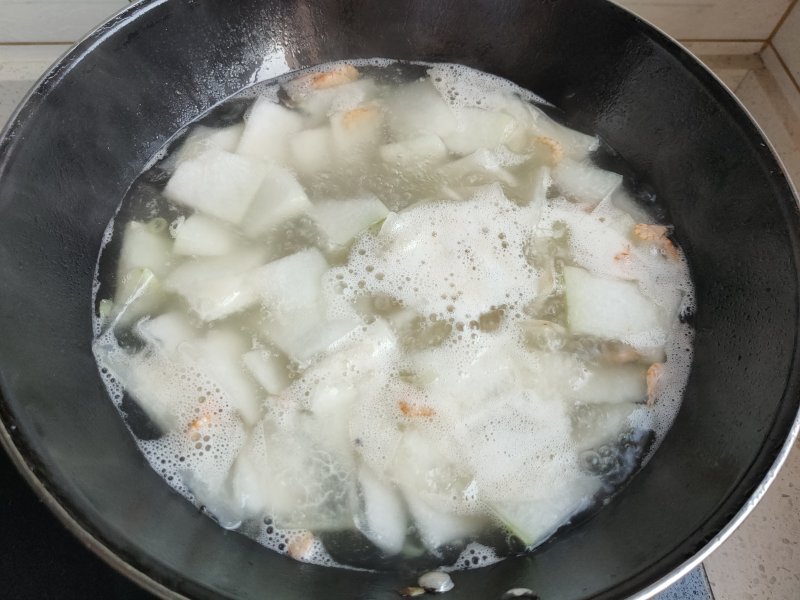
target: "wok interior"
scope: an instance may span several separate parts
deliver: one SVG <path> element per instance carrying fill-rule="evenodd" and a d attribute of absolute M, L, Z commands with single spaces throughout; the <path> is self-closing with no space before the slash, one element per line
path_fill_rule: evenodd
<path fill-rule="evenodd" d="M 52 72 L 25 105 L 0 146 L 0 272 L 5 289 L 0 298 L 0 384 L 4 398 L 0 413 L 17 447 L 47 489 L 89 531 L 121 557 L 174 591 L 195 596 L 306 598 L 396 597 L 396 590 L 414 581 L 407 573 L 347 572 L 301 564 L 263 549 L 244 537 L 221 529 L 167 487 L 147 465 L 105 393 L 91 353 L 90 292 L 97 253 L 105 228 L 129 184 L 170 135 L 202 112 L 252 82 L 265 60 L 280 72 L 333 60 L 376 56 L 462 63 L 512 79 L 563 109 L 571 126 L 598 134 L 635 169 L 627 181 L 643 200 L 655 193 L 665 205 L 690 262 L 697 294 L 695 361 L 681 414 L 649 465 L 602 512 L 528 556 L 455 576 L 456 587 L 447 598 L 494 598 L 510 587 L 531 587 L 544 598 L 625 597 L 643 588 L 698 552 L 745 503 L 780 451 L 798 408 L 797 377 L 793 367 L 797 319 L 797 209 L 788 184 L 760 135 L 733 99 L 686 54 L 632 16 L 601 0 L 517 1 L 443 4 L 421 0 L 391 3 L 241 1 L 211 0 L 204 2 L 146 2 L 130 10 L 82 43 Z"/>

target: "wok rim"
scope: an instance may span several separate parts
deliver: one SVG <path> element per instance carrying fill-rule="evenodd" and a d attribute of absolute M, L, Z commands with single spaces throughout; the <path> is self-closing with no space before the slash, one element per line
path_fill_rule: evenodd
<path fill-rule="evenodd" d="M 159 598 L 189 600 L 189 596 L 182 595 L 146 572 L 144 567 L 124 558 L 121 552 L 92 532 L 91 522 L 69 510 L 69 503 L 48 488 L 46 474 L 40 477 L 33 466 L 36 453 L 22 437 L 14 435 L 13 417 L 0 387 L 0 444 L 24 479 L 47 508 L 78 541 L 114 570 Z M 170 0 L 137 0 L 118 11 L 78 40 L 51 65 L 23 97 L 0 132 L 0 165 L 4 163 L 15 129 L 36 113 L 37 103 L 34 96 L 46 93 L 51 85 L 57 85 L 60 74 L 67 72 L 109 34 L 127 25 L 141 15 Z M 772 485 L 800 436 L 800 404 L 798 406 L 787 435 L 778 453 L 742 506 L 713 537 L 689 558 L 671 569 L 663 576 L 631 596 L 630 600 L 647 600 L 676 583 L 699 565 L 724 543 L 748 517 Z M 653 39 L 654 43 L 674 57 L 691 57 L 691 64 L 681 63 L 706 89 L 712 82 L 718 84 L 753 128 L 780 170 L 776 177 L 785 181 L 796 207 L 800 207 L 798 188 L 789 176 L 782 160 L 771 141 L 745 105 L 716 74 L 680 42 L 657 26 L 613 0 L 602 0 L 635 20 L 636 27 Z M 800 362 L 798 358 L 798 335 L 796 331 L 786 388 L 793 375 L 800 376 Z M 207 584 L 193 582 L 209 592 Z"/>

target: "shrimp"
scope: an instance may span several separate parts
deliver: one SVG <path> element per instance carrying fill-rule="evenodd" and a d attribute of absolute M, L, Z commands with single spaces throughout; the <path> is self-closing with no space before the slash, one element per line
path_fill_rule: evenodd
<path fill-rule="evenodd" d="M 648 369 L 646 373 L 647 401 L 647 406 L 654 406 L 656 399 L 656 389 L 658 382 L 664 371 L 664 363 L 653 363 Z"/>
<path fill-rule="evenodd" d="M 661 249 L 665 256 L 673 260 L 678 260 L 679 256 L 679 252 L 673 243 L 667 236 L 669 230 L 666 226 L 640 223 L 635 225 L 633 231 L 634 236 L 640 240 L 652 242 Z"/>

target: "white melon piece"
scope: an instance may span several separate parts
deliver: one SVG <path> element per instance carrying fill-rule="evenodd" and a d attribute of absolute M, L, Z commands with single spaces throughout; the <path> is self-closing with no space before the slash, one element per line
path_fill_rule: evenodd
<path fill-rule="evenodd" d="M 545 137 L 553 139 L 561 146 L 566 156 L 578 162 L 586 159 L 591 152 L 598 148 L 599 144 L 598 138 L 584 134 L 580 132 L 557 123 L 536 107 L 530 107 L 539 114 L 538 118 L 534 119 L 530 125 L 534 133 L 534 137 Z"/>
<path fill-rule="evenodd" d="M 141 268 L 146 268 L 159 278 L 163 277 L 168 271 L 172 262 L 172 242 L 164 232 L 155 231 L 147 222 L 130 221 L 124 228 L 122 234 L 122 245 L 118 261 L 117 276 L 122 277 L 134 269 Z"/>
<path fill-rule="evenodd" d="M 389 212 L 388 208 L 377 198 L 373 196 L 343 200 L 320 200 L 315 203 L 311 215 L 321 231 L 332 246 L 345 246 L 361 233 L 373 225 L 385 219 Z"/>
<path fill-rule="evenodd" d="M 179 349 L 183 343 L 196 339 L 199 333 L 191 324 L 184 313 L 177 311 L 171 311 L 152 318 L 144 319 L 136 324 L 136 332 L 139 337 L 162 354 L 172 360 L 176 360 L 179 356 Z"/>
<path fill-rule="evenodd" d="M 250 349 L 250 341 L 241 334 L 229 329 L 211 329 L 204 337 L 181 345 L 180 351 L 184 360 L 188 361 L 217 384 L 227 398 L 232 407 L 236 409 L 246 425 L 252 426 L 260 419 L 263 400 L 262 394 L 247 372 L 242 357 Z"/>
<path fill-rule="evenodd" d="M 647 394 L 645 374 L 645 367 L 638 365 L 621 365 L 617 366 L 600 366 L 590 369 L 587 374 L 569 394 L 572 400 L 583 403 L 632 403 L 645 401 Z"/>
<path fill-rule="evenodd" d="M 491 149 L 507 142 L 520 127 L 516 120 L 506 113 L 478 108 L 464 108 L 457 112 L 458 127 L 443 139 L 450 151 L 463 155 L 469 154 L 481 148 Z"/>
<path fill-rule="evenodd" d="M 214 149 L 179 164 L 164 189 L 164 195 L 170 200 L 237 225 L 246 213 L 264 178 L 264 165 L 259 161 L 220 150 Z"/>
<path fill-rule="evenodd" d="M 176 164 L 195 158 L 212 149 L 232 152 L 236 150 L 244 128 L 243 124 L 239 123 L 223 128 L 214 128 L 201 125 L 194 127 L 176 153 L 175 160 Z"/>
<path fill-rule="evenodd" d="M 165 298 L 164 289 L 160 281 L 150 269 L 144 268 L 134 268 L 118 279 L 115 297 L 108 315 L 106 317 L 112 327 L 119 325 L 124 326 L 131 324 L 140 318 L 157 310 Z"/>
<path fill-rule="evenodd" d="M 312 206 L 302 186 L 288 169 L 274 163 L 265 165 L 265 175 L 264 180 L 246 214 L 241 226 L 245 233 L 250 236 L 255 236 L 265 233 L 286 221 L 297 217 L 309 211 Z"/>
<path fill-rule="evenodd" d="M 575 406 L 572 418 L 572 436 L 580 450 L 587 450 L 616 441 L 621 433 L 630 428 L 630 417 L 639 405 L 631 402 L 622 402 L 618 403 L 607 403 L 585 404 Z"/>
<path fill-rule="evenodd" d="M 321 300 L 321 281 L 323 273 L 328 269 L 327 261 L 320 251 L 315 248 L 309 248 L 267 263 L 254 272 L 251 279 L 254 285 L 261 295 L 267 309 L 278 313 L 317 307 Z"/>
<path fill-rule="evenodd" d="M 334 113 L 330 119 L 331 134 L 338 157 L 347 161 L 361 161 L 371 155 L 381 139 L 382 129 L 384 118 L 381 109 L 374 105 L 364 105 L 347 111 Z"/>
<path fill-rule="evenodd" d="M 190 256 L 216 256 L 230 253 L 240 246 L 240 238 L 229 226 L 218 220 L 199 213 L 190 216 L 176 226 L 174 236 L 175 240 L 173 247 L 175 254 Z"/>
<path fill-rule="evenodd" d="M 245 126 L 236 153 L 244 156 L 248 156 L 263 160 L 286 164 L 287 143 L 289 138 L 303 128 L 303 119 L 301 115 L 278 104 L 264 97 L 259 97 L 254 103 L 249 112 L 245 117 Z"/>
<path fill-rule="evenodd" d="M 290 163 L 300 174 L 308 176 L 330 169 L 335 159 L 334 143 L 330 127 L 326 126 L 312 129 L 307 129 L 293 135 L 289 140 Z"/>
<path fill-rule="evenodd" d="M 147 360 L 143 354 L 128 355 L 114 343 L 110 344 L 99 340 L 93 344 L 93 352 L 100 365 L 108 369 L 114 376 L 116 380 L 136 402 L 156 426 L 164 433 L 178 427 L 178 420 L 175 408 L 175 399 L 174 380 L 177 374 L 174 364 L 168 361 Z"/>
<path fill-rule="evenodd" d="M 297 105 L 298 110 L 305 114 L 313 124 L 321 124 L 333 113 L 351 110 L 373 99 L 377 90 L 374 80 L 368 78 L 364 78 L 349 83 L 317 90 L 310 89 L 299 101 Z"/>
<path fill-rule="evenodd" d="M 448 105 L 429 81 L 418 81 L 401 87 L 395 91 L 387 101 L 387 123 L 393 139 L 397 141 L 418 137 L 423 134 L 432 133 L 442 138 L 454 131 L 458 123 L 455 116 Z"/>
<path fill-rule="evenodd" d="M 587 161 L 579 162 L 566 157 L 551 170 L 554 183 L 562 193 L 579 201 L 593 204 L 597 204 L 617 189 L 622 184 L 622 175 L 600 169 Z"/>
<path fill-rule="evenodd" d="M 265 420 L 255 426 L 248 441 L 232 469 L 230 478 L 232 495 L 247 516 L 271 515 L 276 527 L 290 529 L 307 529 L 322 531 L 352 528 L 353 520 L 351 509 L 354 503 L 355 485 L 353 474 L 344 469 L 311 438 L 300 431 L 276 430 L 274 423 Z"/>
<path fill-rule="evenodd" d="M 223 256 L 198 258 L 187 261 L 175 268 L 164 280 L 164 288 L 184 297 L 192 311 L 201 319 L 207 322 L 221 319 L 247 308 L 258 300 L 258 294 L 249 281 L 248 274 L 264 261 L 264 252 L 258 248 L 236 252 Z"/>
<path fill-rule="evenodd" d="M 473 516 L 464 516 L 439 510 L 423 500 L 419 499 L 411 488 L 404 488 L 405 498 L 423 544 L 435 555 L 438 549 L 447 544 L 473 536 L 480 532 L 485 523 L 483 519 Z"/>
<path fill-rule="evenodd" d="M 502 523 L 527 546 L 535 546 L 544 541 L 561 526 L 569 522 L 570 517 L 591 505 L 592 498 L 599 486 L 599 482 L 588 477 L 579 477 L 570 481 L 558 480 L 553 481 L 552 485 L 540 486 L 538 495 L 531 497 L 520 497 L 492 503 L 489 508 L 498 519 Z"/>
<path fill-rule="evenodd" d="M 368 468 L 361 467 L 358 478 L 363 502 L 363 513 L 357 521 L 358 527 L 367 538 L 387 555 L 391 556 L 400 553 L 404 544 L 408 523 L 406 512 L 399 493 L 390 485 L 380 479 Z"/>
<path fill-rule="evenodd" d="M 436 134 L 426 134 L 418 137 L 398 142 L 382 145 L 379 150 L 382 161 L 401 168 L 413 168 L 423 164 L 438 164 L 446 160 L 448 151 L 443 141 Z"/>
<path fill-rule="evenodd" d="M 325 304 L 322 295 L 322 277 L 329 265 L 318 249 L 307 249 L 264 265 L 253 274 L 252 280 L 259 292 L 267 314 L 261 329 L 269 341 L 295 361 L 305 363 L 314 355 L 325 350 L 361 323 L 356 317 L 345 316 L 328 320 L 325 314 Z"/>
<path fill-rule="evenodd" d="M 616 339 L 640 346 L 645 340 L 655 342 L 647 345 L 659 345 L 663 343 L 665 336 L 659 308 L 642 295 L 635 283 L 604 278 L 596 276 L 583 269 L 575 267 L 564 267 L 564 284 L 566 295 L 567 319 L 570 330 L 574 333 L 592 335 L 605 338 Z"/>
<path fill-rule="evenodd" d="M 516 186 L 518 182 L 516 177 L 503 167 L 499 156 L 488 149 L 481 149 L 471 154 L 440 167 L 437 171 L 445 181 L 454 186 L 465 185 L 472 186 L 492 183 L 498 180 L 510 186 Z"/>
<path fill-rule="evenodd" d="M 274 395 L 280 394 L 289 384 L 289 379 L 286 362 L 277 352 L 268 350 L 264 348 L 257 348 L 246 353 L 243 357 L 244 364 L 251 374 L 268 393 Z"/>

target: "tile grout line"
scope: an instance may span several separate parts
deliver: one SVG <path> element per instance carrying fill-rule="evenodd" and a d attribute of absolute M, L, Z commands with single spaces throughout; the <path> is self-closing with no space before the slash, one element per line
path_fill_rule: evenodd
<path fill-rule="evenodd" d="M 789 78 L 796 90 L 800 93 L 800 83 L 795 79 L 794 75 L 791 71 L 778 50 L 775 47 L 771 40 L 767 41 L 767 45 L 762 52 L 768 48 L 772 49 L 773 52 L 776 56 L 781 66 Z"/>
<path fill-rule="evenodd" d="M 760 51 L 763 52 L 768 46 L 772 44 L 772 40 L 788 17 L 791 12 L 798 2 L 798 0 L 792 0 L 786 9 L 781 17 L 778 21 L 769 35 L 766 39 Z"/>

